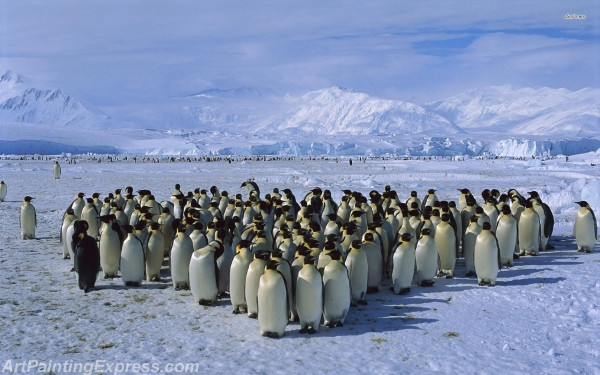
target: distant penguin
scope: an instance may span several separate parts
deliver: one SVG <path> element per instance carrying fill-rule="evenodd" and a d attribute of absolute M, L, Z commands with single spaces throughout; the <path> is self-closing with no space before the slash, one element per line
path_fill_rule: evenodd
<path fill-rule="evenodd" d="M 456 263 L 456 236 L 453 228 L 449 222 L 449 214 L 442 214 L 442 220 L 436 228 L 434 239 L 439 256 L 440 263 L 438 272 L 438 276 L 446 276 L 446 278 L 452 278 L 454 275 L 454 270 Z"/>
<path fill-rule="evenodd" d="M 140 286 L 144 277 L 145 263 L 145 255 L 143 245 L 139 238 L 136 236 L 134 228 L 130 225 L 125 225 L 121 227 L 127 234 L 127 236 L 123 243 L 122 248 L 120 261 L 121 277 L 126 286 Z"/>
<path fill-rule="evenodd" d="M 180 224 L 177 229 L 177 233 L 173 241 L 170 256 L 170 267 L 174 290 L 183 289 L 189 289 L 189 266 L 192 255 L 194 251 L 192 241 L 186 233 L 186 228 L 184 224 Z"/>
<path fill-rule="evenodd" d="M 347 269 L 348 275 L 350 281 L 351 297 L 351 306 L 355 306 L 358 304 L 367 305 L 366 296 L 368 285 L 369 266 L 367 256 L 365 252 L 362 248 L 362 242 L 359 240 L 354 240 L 351 244 L 350 249 L 344 262 Z"/>
<path fill-rule="evenodd" d="M 247 307 L 247 313 L 249 318 L 256 318 L 258 315 L 258 291 L 260 278 L 264 272 L 270 253 L 266 251 L 260 251 L 254 254 L 254 259 L 249 265 L 246 277 L 245 286 L 245 296 Z"/>
<path fill-rule="evenodd" d="M 61 167 L 57 160 L 56 162 L 55 160 L 55 164 L 53 166 L 53 173 L 54 179 L 60 179 L 61 173 Z"/>
<path fill-rule="evenodd" d="M 147 248 L 146 265 L 146 281 L 160 281 L 160 272 L 164 257 L 164 237 L 160 229 L 160 225 L 156 222 L 152 222 L 150 225 L 149 235 L 147 239 L 147 243 L 146 248 Z"/>
<path fill-rule="evenodd" d="M 4 181 L 0 181 L 0 202 L 2 202 L 5 200 L 7 193 L 7 186 L 5 182 Z"/>
<path fill-rule="evenodd" d="M 347 269 L 341 261 L 342 255 L 338 250 L 334 250 L 329 253 L 332 261 L 328 263 L 324 270 L 323 277 L 323 313 L 324 325 L 331 328 L 343 326 L 344 321 L 350 307 L 351 295 L 350 286 L 350 282 Z"/>
<path fill-rule="evenodd" d="M 465 276 L 469 277 L 475 275 L 474 255 L 476 239 L 482 229 L 478 222 L 477 217 L 473 215 L 470 220 L 470 222 L 466 229 L 463 241 L 463 245 L 462 248 L 463 252 L 463 256 L 465 260 Z"/>
<path fill-rule="evenodd" d="M 70 250 L 70 246 L 71 238 L 67 238 L 67 229 L 73 221 L 77 219 L 72 209 L 68 209 L 65 215 L 64 215 L 61 227 L 60 242 L 62 246 L 63 252 L 63 259 L 71 259 Z"/>
<path fill-rule="evenodd" d="M 578 249 L 579 252 L 584 252 L 591 253 L 597 240 L 597 232 L 598 228 L 597 224 L 597 220 L 594 213 L 589 204 L 585 201 L 574 202 L 580 206 L 580 207 L 577 213 L 573 231 Z"/>
<path fill-rule="evenodd" d="M 479 285 L 481 286 L 485 285 L 494 286 L 496 282 L 497 275 L 500 268 L 500 257 L 497 240 L 495 236 L 491 231 L 491 225 L 487 222 L 483 224 L 482 230 L 477 237 L 475 248 L 474 263 Z"/>
<path fill-rule="evenodd" d="M 421 232 L 421 236 L 417 243 L 415 252 L 417 279 L 418 286 L 433 286 L 436 273 L 438 266 L 438 254 L 435 241 L 431 236 L 431 230 L 428 228 L 424 228 Z"/>
<path fill-rule="evenodd" d="M 22 239 L 34 239 L 37 223 L 36 212 L 35 208 L 31 203 L 32 197 L 28 196 L 25 196 L 20 209 L 20 221 L 21 235 Z"/>
<path fill-rule="evenodd" d="M 533 201 L 528 200 L 523 211 L 522 212 L 518 224 L 518 240 L 520 251 L 520 255 L 538 255 L 540 246 L 541 235 L 541 231 L 539 215 L 533 207 Z"/>
<path fill-rule="evenodd" d="M 405 294 L 409 292 L 414 275 L 416 261 L 415 258 L 415 247 L 412 240 L 412 235 L 407 232 L 402 235 L 399 245 L 396 248 L 393 254 L 392 283 L 392 288 L 395 294 Z"/>
<path fill-rule="evenodd" d="M 303 266 L 300 270 L 296 282 L 296 290 L 295 303 L 297 312 L 300 322 L 300 333 L 315 334 L 318 330 L 323 310 L 323 281 L 320 273 L 315 266 L 315 258 L 309 255 L 305 257 Z"/>
<path fill-rule="evenodd" d="M 217 300 L 218 294 L 218 269 L 216 263 L 216 259 L 223 253 L 223 244 L 218 241 L 213 241 L 206 246 L 195 251 L 192 256 L 189 265 L 189 278 L 190 288 L 196 304 L 205 305 L 211 305 Z"/>
<path fill-rule="evenodd" d="M 511 212 L 510 206 L 504 205 L 498 218 L 495 232 L 498 243 L 500 254 L 500 258 L 501 266 L 512 267 L 517 241 L 517 222 Z"/>
<path fill-rule="evenodd" d="M 76 257 L 75 262 L 76 266 L 75 266 L 78 277 L 78 287 L 86 293 L 88 293 L 91 288 L 94 288 L 100 268 L 100 255 L 97 243 L 95 239 L 84 232 L 81 232 L 76 234 L 73 239 L 73 243 L 75 250 Z"/>
<path fill-rule="evenodd" d="M 258 318 L 261 335 L 268 337 L 275 338 L 283 336 L 288 322 L 289 312 L 289 306 L 285 279 L 281 273 L 277 271 L 278 261 L 270 260 L 266 264 L 264 273 L 259 277 L 259 285 L 257 293 Z"/>
<path fill-rule="evenodd" d="M 100 236 L 99 246 L 100 262 L 105 279 L 117 277 L 118 273 L 121 254 L 121 249 L 123 241 L 123 235 L 120 226 L 116 220 L 114 214 L 101 216 L 101 219 L 107 226 Z"/>
<path fill-rule="evenodd" d="M 230 294 L 230 300 L 234 309 L 232 313 L 237 314 L 242 313 L 241 309 L 247 312 L 247 306 L 245 296 L 245 286 L 246 278 L 249 266 L 252 261 L 253 257 L 250 251 L 251 242 L 247 240 L 241 240 L 237 246 L 236 250 L 236 254 L 233 259 L 230 270 L 230 286 L 229 290 Z"/>

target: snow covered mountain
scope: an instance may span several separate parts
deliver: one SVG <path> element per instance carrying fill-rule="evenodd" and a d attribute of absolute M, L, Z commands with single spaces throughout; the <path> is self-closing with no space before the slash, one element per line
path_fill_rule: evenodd
<path fill-rule="evenodd" d="M 537 136 L 558 136 L 567 135 L 571 137 L 587 137 L 600 135 L 600 90 L 588 88 L 577 91 L 570 91 L 564 88 L 554 89 L 545 87 L 540 89 L 526 88 L 516 88 L 509 86 L 494 86 L 486 88 L 467 91 L 447 99 L 426 104 L 424 107 L 439 114 L 470 133 L 481 131 L 488 131 L 512 135 Z"/>
<path fill-rule="evenodd" d="M 354 135 L 372 135 L 407 136 L 419 134 L 439 135 L 450 135 L 464 132 L 440 115 L 431 112 L 416 104 L 399 101 L 382 99 L 338 87 L 333 87 L 326 89 L 310 92 L 297 99 L 292 99 L 291 104 L 293 109 L 276 119 L 272 120 L 266 124 L 261 131 L 271 134 Z"/>
<path fill-rule="evenodd" d="M 100 126 L 109 119 L 105 114 L 89 105 L 85 105 L 80 101 L 58 89 L 40 89 L 31 86 L 24 77 L 17 73 L 8 71 L 0 77 L 0 123 L 31 123 L 72 126 L 70 125 Z"/>

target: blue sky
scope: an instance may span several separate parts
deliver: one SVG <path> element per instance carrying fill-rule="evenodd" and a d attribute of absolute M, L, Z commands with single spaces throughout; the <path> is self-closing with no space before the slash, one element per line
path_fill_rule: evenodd
<path fill-rule="evenodd" d="M 588 87 L 600 87 L 600 2 L 596 1 L 309 1 L 296 2 L 268 1 L 140 1 L 20 1 L 0 0 L 0 70 L 15 70 L 34 80 L 63 90 L 109 111 L 128 102 L 153 102 L 215 88 L 226 89 L 245 86 L 271 88 L 283 93 L 297 94 L 333 86 L 347 87 L 376 96 L 422 103 L 443 98 L 470 89 L 496 85 L 565 87 L 572 90 Z M 565 19 L 565 14 L 585 15 L 585 19 Z"/>

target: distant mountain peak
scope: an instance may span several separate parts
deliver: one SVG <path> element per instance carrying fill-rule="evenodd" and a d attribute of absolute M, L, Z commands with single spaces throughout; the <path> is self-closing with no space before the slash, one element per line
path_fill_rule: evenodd
<path fill-rule="evenodd" d="M 22 84 L 25 83 L 25 79 L 22 75 L 11 70 L 7 70 L 1 77 L 0 75 L 0 83 Z"/>

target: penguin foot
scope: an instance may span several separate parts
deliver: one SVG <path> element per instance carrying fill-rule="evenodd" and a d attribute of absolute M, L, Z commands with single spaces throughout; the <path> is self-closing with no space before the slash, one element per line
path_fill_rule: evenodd
<path fill-rule="evenodd" d="M 229 294 L 228 292 L 223 292 L 219 294 L 218 293 L 218 298 L 226 298 L 230 295 Z"/>
<path fill-rule="evenodd" d="M 586 248 L 585 253 L 591 253 L 593 252 L 589 249 L 587 249 Z"/>
<path fill-rule="evenodd" d="M 363 299 L 364 300 L 359 300 L 357 303 L 361 305 L 368 305 L 368 302 L 367 301 Z"/>
<path fill-rule="evenodd" d="M 316 334 L 317 332 L 317 330 L 312 327 L 307 330 L 308 334 Z"/>
<path fill-rule="evenodd" d="M 406 294 L 410 292 L 410 288 L 402 288 L 399 292 L 398 294 L 402 295 Z"/>
<path fill-rule="evenodd" d="M 65 255 L 64 254 L 63 259 L 70 259 L 70 255 Z"/>
<path fill-rule="evenodd" d="M 518 259 L 520 258 L 520 254 L 516 253 L 513 253 L 513 259 Z"/>
<path fill-rule="evenodd" d="M 471 271 L 468 272 L 464 275 L 468 277 L 475 276 L 475 272 Z"/>
<path fill-rule="evenodd" d="M 299 331 L 300 334 L 309 333 L 309 330 L 307 326 L 306 326 L 301 329 Z"/>
<path fill-rule="evenodd" d="M 367 294 L 372 294 L 377 293 L 379 292 L 379 288 L 377 287 L 368 287 L 367 290 Z"/>
<path fill-rule="evenodd" d="M 75 272 L 75 268 L 73 268 L 75 267 L 71 268 L 70 272 Z"/>
<path fill-rule="evenodd" d="M 548 242 L 545 249 L 548 250 L 554 250 L 555 248 L 554 246 L 549 243 Z"/>
<path fill-rule="evenodd" d="M 343 323 L 340 321 L 339 321 L 335 323 L 335 327 L 343 327 Z"/>
<path fill-rule="evenodd" d="M 151 281 L 158 282 L 160 282 L 161 279 L 160 276 L 153 276 L 155 277 L 151 278 Z"/>
<path fill-rule="evenodd" d="M 329 328 L 333 328 L 337 325 L 335 323 L 326 321 L 325 323 L 324 321 L 324 325 L 328 327 Z"/>
<path fill-rule="evenodd" d="M 453 277 L 454 276 L 449 274 L 444 277 L 447 279 L 452 279 Z"/>
<path fill-rule="evenodd" d="M 248 317 L 253 319 L 257 319 L 257 313 L 248 313 Z"/>
<path fill-rule="evenodd" d="M 209 300 L 200 300 L 199 299 L 198 304 L 204 306 L 209 306 L 213 305 L 213 302 L 215 301 Z"/>
<path fill-rule="evenodd" d="M 434 281 L 430 280 L 426 280 L 419 282 L 418 285 L 424 287 L 430 287 L 434 285 Z"/>
<path fill-rule="evenodd" d="M 237 309 L 234 309 L 232 313 L 234 314 L 238 314 L 242 313 L 239 308 L 235 308 Z"/>
<path fill-rule="evenodd" d="M 486 282 L 482 281 L 477 284 L 480 286 L 485 286 L 486 284 Z"/>
<path fill-rule="evenodd" d="M 273 332 L 263 332 L 263 336 L 270 338 L 277 338 L 280 336 L 277 333 Z"/>
<path fill-rule="evenodd" d="M 355 307 L 359 305 L 355 302 L 351 302 L 350 306 L 353 307 Z"/>

